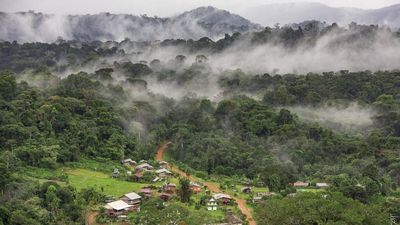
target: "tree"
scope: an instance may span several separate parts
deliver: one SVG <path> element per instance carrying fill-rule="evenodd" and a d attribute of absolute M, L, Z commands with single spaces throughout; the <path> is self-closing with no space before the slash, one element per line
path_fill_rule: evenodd
<path fill-rule="evenodd" d="M 181 202 L 185 203 L 189 203 L 190 202 L 190 198 L 192 194 L 192 190 L 190 188 L 190 181 L 188 179 L 184 178 L 182 179 L 180 179 L 180 186 L 178 192 L 178 194 L 180 198 Z"/>

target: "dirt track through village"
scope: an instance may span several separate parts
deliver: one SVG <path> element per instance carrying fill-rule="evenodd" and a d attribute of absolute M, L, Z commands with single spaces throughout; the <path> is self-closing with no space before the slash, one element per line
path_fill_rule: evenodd
<path fill-rule="evenodd" d="M 256 223 L 252 215 L 250 210 L 247 206 L 247 204 L 245 200 L 240 198 L 234 197 L 233 197 L 242 213 L 245 215 L 249 223 L 249 225 L 256 225 Z M 164 143 L 158 147 L 156 157 L 155 156 L 156 161 L 163 161 L 164 154 L 166 150 L 171 143 L 172 142 L 167 142 L 165 143 Z M 168 165 L 172 172 L 173 172 L 180 174 L 183 178 L 184 177 L 194 182 L 198 181 L 197 180 L 196 178 L 188 174 L 181 170 L 177 167 L 171 164 L 168 164 Z M 218 186 L 212 183 L 207 182 L 203 182 L 206 187 L 210 190 L 217 193 L 222 193 L 222 192 Z"/>

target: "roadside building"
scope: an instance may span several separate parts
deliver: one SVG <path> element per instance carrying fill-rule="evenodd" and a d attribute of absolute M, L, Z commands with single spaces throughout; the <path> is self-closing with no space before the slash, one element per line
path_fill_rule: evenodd
<path fill-rule="evenodd" d="M 219 194 L 214 194 L 213 197 L 218 203 L 226 204 L 225 205 L 230 203 L 232 199 L 233 198 L 229 195 L 221 193 L 217 193 Z"/>

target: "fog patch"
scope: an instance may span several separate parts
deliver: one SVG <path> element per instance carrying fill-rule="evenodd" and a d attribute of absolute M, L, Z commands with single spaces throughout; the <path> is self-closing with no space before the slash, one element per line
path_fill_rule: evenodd
<path fill-rule="evenodd" d="M 331 129 L 338 132 L 350 133 L 354 134 L 359 133 L 366 133 L 373 125 L 373 116 L 375 115 L 374 111 L 370 108 L 361 106 L 355 103 L 353 103 L 347 106 L 330 106 L 310 107 L 304 106 L 284 107 L 297 114 L 301 120 L 308 122 L 317 123 L 323 127 Z"/>

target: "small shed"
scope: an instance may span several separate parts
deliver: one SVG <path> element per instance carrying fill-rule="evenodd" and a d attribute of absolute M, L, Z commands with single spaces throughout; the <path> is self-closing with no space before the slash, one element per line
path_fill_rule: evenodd
<path fill-rule="evenodd" d="M 160 199 L 164 201 L 169 201 L 172 197 L 172 195 L 168 193 L 161 193 L 159 196 Z"/>
<path fill-rule="evenodd" d="M 302 187 L 302 188 L 310 186 L 309 185 L 309 183 L 300 181 L 298 181 L 292 184 L 294 185 L 292 186 L 297 187 Z"/>
<path fill-rule="evenodd" d="M 325 183 L 316 183 L 316 187 L 318 188 L 325 189 L 323 188 L 328 188 L 329 186 L 329 184 Z"/>
<path fill-rule="evenodd" d="M 250 194 L 252 191 L 251 187 L 247 186 L 243 187 L 241 190 L 243 193 Z"/>

